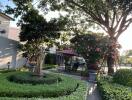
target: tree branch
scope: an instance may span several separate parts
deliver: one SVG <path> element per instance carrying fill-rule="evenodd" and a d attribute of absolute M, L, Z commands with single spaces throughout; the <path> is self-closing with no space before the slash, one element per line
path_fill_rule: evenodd
<path fill-rule="evenodd" d="M 132 18 L 129 19 L 124 22 L 124 25 L 121 25 L 119 30 L 116 36 L 117 39 L 121 34 L 122 33 L 127 29 L 132 22 Z"/>
<path fill-rule="evenodd" d="M 71 3 L 80 8 L 87 14 L 91 16 L 91 18 L 101 24 L 106 25 L 106 24 L 102 17 L 101 16 L 101 15 L 96 16 L 98 15 L 94 13 L 91 11 L 92 8 L 91 7 L 89 8 L 90 10 L 89 10 L 83 6 L 79 5 L 79 4 L 72 0 L 67 0 L 67 2 Z"/>

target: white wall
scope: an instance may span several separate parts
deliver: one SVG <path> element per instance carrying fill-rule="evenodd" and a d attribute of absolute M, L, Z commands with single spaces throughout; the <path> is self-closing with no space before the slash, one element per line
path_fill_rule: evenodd
<path fill-rule="evenodd" d="M 7 68 L 8 67 L 7 64 L 8 62 L 12 62 L 11 63 L 10 67 L 13 68 L 20 67 L 25 63 L 25 59 L 23 58 L 22 57 L 20 53 L 18 53 L 17 48 L 18 42 L 17 42 L 13 40 L 8 39 L 4 37 L 1 37 L 0 35 L 0 68 Z"/>
<path fill-rule="evenodd" d="M 0 30 L 4 30 L 3 29 L 7 32 L 5 34 L 1 34 L 0 32 L 0 36 L 8 37 L 9 30 L 10 20 L 7 19 L 1 16 L 0 17 Z"/>

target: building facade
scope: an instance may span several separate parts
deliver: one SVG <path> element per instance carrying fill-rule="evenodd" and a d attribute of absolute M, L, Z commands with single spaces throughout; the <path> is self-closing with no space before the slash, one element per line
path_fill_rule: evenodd
<path fill-rule="evenodd" d="M 22 66 L 25 62 L 25 60 L 22 56 L 20 52 L 19 54 L 17 47 L 19 43 L 19 34 L 20 30 L 16 28 L 11 28 L 10 25 L 10 21 L 13 20 L 12 18 L 2 13 L 0 13 L 0 68 L 6 68 L 11 67 L 9 68 L 14 68 Z"/>

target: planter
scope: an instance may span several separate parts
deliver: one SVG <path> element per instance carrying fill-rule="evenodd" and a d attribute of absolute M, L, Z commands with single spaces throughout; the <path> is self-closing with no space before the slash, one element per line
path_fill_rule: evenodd
<path fill-rule="evenodd" d="M 96 70 L 89 70 L 89 81 L 92 82 L 96 82 L 96 78 L 97 74 Z"/>
<path fill-rule="evenodd" d="M 98 70 L 99 69 L 98 64 L 94 63 L 96 64 L 89 64 L 88 67 L 89 70 Z"/>

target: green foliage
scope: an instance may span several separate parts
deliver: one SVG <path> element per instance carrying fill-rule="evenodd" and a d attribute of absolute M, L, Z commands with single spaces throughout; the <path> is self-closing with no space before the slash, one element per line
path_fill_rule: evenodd
<path fill-rule="evenodd" d="M 73 46 L 77 52 L 79 54 L 86 59 L 87 63 L 94 64 L 97 62 L 98 62 L 103 58 L 105 53 L 107 49 L 108 40 L 107 36 L 105 36 L 102 34 L 98 35 L 100 34 L 90 33 L 89 34 L 79 35 L 75 36 L 72 40 L 71 38 L 71 41 L 73 45 Z"/>
<path fill-rule="evenodd" d="M 128 64 L 132 64 L 132 57 L 128 57 L 127 59 L 126 57 L 126 61 Z"/>
<path fill-rule="evenodd" d="M 54 54 L 47 54 L 45 57 L 45 64 L 53 64 L 51 65 L 56 64 L 56 55 Z"/>
<path fill-rule="evenodd" d="M 8 8 L 4 11 L 9 14 L 13 14 L 15 18 L 19 18 L 17 17 L 19 16 L 26 13 L 28 10 L 32 8 L 32 4 L 31 4 L 33 0 L 18 0 L 20 1 L 16 0 L 12 0 L 15 5 L 16 6 L 12 8 L 11 6 L 7 5 L 6 8 Z"/>
<path fill-rule="evenodd" d="M 88 77 L 89 74 L 88 69 L 83 70 L 85 71 L 81 71 L 81 76 Z"/>
<path fill-rule="evenodd" d="M 46 74 L 42 77 L 40 77 L 36 76 L 31 73 L 27 72 L 23 73 L 16 73 L 8 77 L 8 79 L 9 81 L 18 83 L 23 84 L 31 84 L 35 85 L 40 84 L 51 84 L 62 81 L 61 78 L 55 75 Z"/>
<path fill-rule="evenodd" d="M 118 70 L 114 75 L 113 78 L 114 82 L 118 83 L 119 84 L 132 87 L 132 70 L 130 69 L 122 69 Z"/>
<path fill-rule="evenodd" d="M 127 50 L 125 54 L 125 56 L 132 56 L 132 50 Z"/>
<path fill-rule="evenodd" d="M 99 25 L 102 29 L 108 33 L 110 37 L 114 37 L 117 39 L 121 34 L 121 33 L 125 31 L 130 24 L 131 22 L 131 18 L 128 16 L 132 14 L 132 1 L 130 0 L 125 1 L 123 0 L 64 0 L 60 2 L 59 0 L 53 0 L 55 1 L 49 0 L 41 0 L 40 5 L 41 8 L 46 9 L 46 8 L 54 11 L 57 10 L 61 11 L 65 11 L 69 13 L 69 14 L 67 17 L 70 19 L 72 19 L 70 23 L 73 25 L 72 30 L 76 30 L 76 28 L 79 29 L 78 25 L 81 24 L 80 27 L 82 26 L 86 26 L 82 28 L 88 29 L 87 28 L 88 24 L 86 23 L 93 23 Z M 47 6 L 49 3 L 51 7 L 48 8 Z M 125 20 L 120 20 L 120 18 L 122 18 Z M 84 16 L 83 18 L 80 16 Z M 72 28 L 70 26 L 70 25 L 68 27 Z M 117 16 L 118 14 L 118 18 Z M 46 11 L 47 13 L 47 10 Z M 72 21 L 73 20 L 75 21 Z M 78 23 L 79 21 L 79 24 Z"/>
<path fill-rule="evenodd" d="M 85 100 L 87 95 L 86 94 L 87 90 L 86 86 L 87 87 L 86 83 L 81 81 L 77 81 L 79 82 L 79 86 L 76 90 L 76 91 L 69 95 L 57 97 L 58 98 L 40 98 L 42 97 L 38 98 L 19 98 L 21 97 L 17 98 L 13 98 L 5 97 L 0 97 L 0 100 L 39 100 L 37 99 L 44 100 Z"/>
<path fill-rule="evenodd" d="M 6 10 L 8 14 L 14 14 L 14 17 L 16 17 L 20 16 L 20 21 L 19 19 L 18 25 L 21 26 L 20 39 L 21 42 L 24 42 L 24 44 L 21 44 L 19 47 L 19 49 L 23 51 L 28 59 L 29 63 L 33 63 L 34 64 L 39 68 L 35 68 L 35 72 L 38 74 L 40 74 L 38 70 L 40 70 L 41 67 L 42 69 L 42 66 L 44 59 L 45 52 L 43 51 L 47 48 L 44 47 L 53 44 L 55 41 L 55 39 L 59 38 L 60 34 L 60 31 L 63 30 L 64 27 L 66 22 L 62 19 L 56 20 L 58 19 L 53 19 L 48 22 L 46 20 L 40 13 L 39 15 L 39 10 L 35 8 L 33 4 L 32 5 L 33 0 L 23 0 L 21 1 L 13 0 L 14 4 L 16 5 L 15 8 L 7 7 L 7 10 Z"/>
<path fill-rule="evenodd" d="M 132 50 L 129 50 L 125 51 L 123 55 L 120 56 L 120 63 L 122 64 L 129 63 L 127 64 L 132 64 Z"/>
<path fill-rule="evenodd" d="M 41 8 L 46 9 L 46 8 L 50 10 L 47 11 L 53 10 L 54 12 L 55 10 L 64 11 L 68 12 L 67 19 L 69 20 L 68 23 L 67 28 L 71 31 L 72 31 L 71 33 L 79 34 L 81 33 L 85 33 L 89 30 L 87 29 L 91 30 L 90 26 L 95 26 L 95 27 L 91 27 L 95 30 L 95 28 L 96 27 L 98 27 L 104 30 L 109 36 L 109 50 L 108 54 L 106 58 L 107 59 L 108 71 L 109 74 L 113 74 L 114 72 L 113 67 L 115 62 L 118 58 L 117 57 L 117 49 L 118 47 L 116 45 L 119 37 L 129 26 L 132 22 L 132 18 L 130 17 L 128 17 L 132 15 L 132 0 L 62 0 L 60 3 L 60 0 L 41 0 L 40 5 Z M 47 5 L 49 5 L 49 3 L 51 7 L 48 8 Z"/>
<path fill-rule="evenodd" d="M 17 71 L 14 69 L 2 69 L 1 71 L 0 69 L 0 73 L 5 73 Z"/>
<path fill-rule="evenodd" d="M 48 64 L 44 64 L 43 67 L 43 69 L 48 69 L 57 68 L 58 66 L 59 65 Z"/>
<path fill-rule="evenodd" d="M 60 76 L 63 81 L 49 85 L 45 84 L 41 85 L 23 84 L 20 84 L 8 81 L 7 78 L 8 77 L 11 75 L 15 74 L 16 73 L 20 73 L 18 72 L 11 72 L 13 73 L 9 73 L 1 74 L 0 77 L 1 82 L 0 83 L 0 97 L 26 97 L 24 98 L 33 97 L 45 97 L 43 98 L 49 97 L 49 98 L 53 97 L 57 97 L 67 95 L 69 95 L 73 93 L 74 95 L 74 92 L 72 92 L 77 90 L 75 89 L 78 89 L 82 91 L 83 92 L 82 97 L 84 94 L 84 93 L 83 90 L 86 90 L 86 87 L 84 89 L 84 86 L 87 86 L 85 85 L 81 85 L 85 83 L 81 82 L 72 78 L 70 78 L 66 76 L 60 75 Z M 83 88 L 79 88 L 80 86 L 83 87 Z M 76 95 L 78 98 L 80 97 Z"/>
<path fill-rule="evenodd" d="M 108 78 L 100 77 L 102 78 L 98 79 L 98 83 L 96 84 L 98 84 L 98 88 L 103 100 L 131 100 L 132 98 L 132 92 L 131 88 L 126 87 L 112 82 L 111 78 L 107 77 Z"/>

